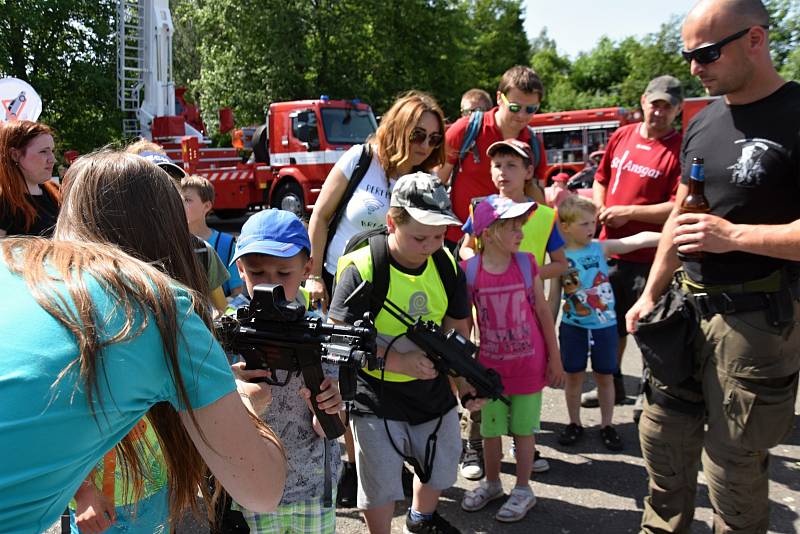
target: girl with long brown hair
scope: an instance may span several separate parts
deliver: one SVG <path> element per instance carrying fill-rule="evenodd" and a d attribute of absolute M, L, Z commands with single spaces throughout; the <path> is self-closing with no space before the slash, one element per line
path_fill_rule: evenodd
<path fill-rule="evenodd" d="M 15 121 L 0 124 L 0 237 L 8 235 L 40 235 L 48 237 L 52 234 L 58 212 L 60 197 L 57 185 L 50 180 L 53 174 L 54 158 L 54 139 L 52 130 L 46 125 L 30 121 Z"/>
<path fill-rule="evenodd" d="M 232 496 L 250 508 L 268 511 L 278 505 L 285 478 L 285 458 L 278 438 L 256 418 L 269 400 L 269 389 L 233 378 L 224 353 L 211 334 L 205 298 L 186 286 L 203 287 L 202 271 L 193 256 L 181 200 L 175 185 L 162 170 L 135 155 L 107 152 L 80 158 L 68 172 L 63 213 L 51 242 L 38 239 L 8 239 L 0 243 L 0 301 L 15 303 L 0 310 L 0 381 L 5 385 L 0 390 L 0 453 L 16 461 L 0 463 L 0 524 L 14 532 L 42 532 L 55 519 L 98 460 L 121 439 L 120 453 L 134 487 L 140 487 L 146 472 L 141 460 L 141 447 L 129 433 L 146 413 L 163 452 L 169 486 L 169 508 L 172 519 L 188 508 L 195 508 L 198 488 L 205 488 L 206 464 Z M 165 227 L 170 229 L 170 239 L 157 239 Z"/>

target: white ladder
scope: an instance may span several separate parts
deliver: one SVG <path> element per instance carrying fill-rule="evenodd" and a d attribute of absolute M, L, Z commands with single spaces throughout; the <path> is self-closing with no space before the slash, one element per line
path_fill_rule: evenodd
<path fill-rule="evenodd" d="M 139 120 L 136 115 L 140 108 L 144 84 L 143 80 L 144 66 L 144 21 L 145 11 L 144 0 L 118 0 L 117 7 L 117 87 L 118 105 L 123 114 L 123 133 L 126 138 L 136 137 L 142 134 Z"/>

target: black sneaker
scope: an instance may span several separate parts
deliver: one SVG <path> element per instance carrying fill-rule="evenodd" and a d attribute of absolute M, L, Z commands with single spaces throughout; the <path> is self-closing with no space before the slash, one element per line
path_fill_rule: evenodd
<path fill-rule="evenodd" d="M 358 484 L 356 467 L 356 463 L 344 462 L 343 467 L 342 474 L 338 484 L 337 493 L 337 507 L 344 508 L 355 508 L 357 504 L 357 490 Z"/>
<path fill-rule="evenodd" d="M 483 445 L 482 440 L 468 440 L 463 450 L 460 472 L 463 477 L 469 480 L 480 480 L 484 475 Z"/>
<path fill-rule="evenodd" d="M 403 530 L 404 534 L 460 534 L 459 530 L 453 526 L 436 512 L 433 513 L 433 517 L 428 520 L 412 521 L 410 517 L 410 509 L 406 517 L 406 522 Z"/>
<path fill-rule="evenodd" d="M 574 423 L 571 423 L 563 429 L 558 438 L 558 443 L 567 446 L 572 445 L 578 441 L 582 437 L 583 433 L 583 427 Z"/>
<path fill-rule="evenodd" d="M 612 451 L 619 451 L 623 450 L 623 443 L 620 437 L 616 431 L 612 426 L 606 426 L 601 429 L 601 438 L 606 448 Z"/>

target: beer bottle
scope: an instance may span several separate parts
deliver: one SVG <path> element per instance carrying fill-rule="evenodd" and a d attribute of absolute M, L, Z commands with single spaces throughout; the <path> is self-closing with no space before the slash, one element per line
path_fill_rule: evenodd
<path fill-rule="evenodd" d="M 688 193 L 681 204 L 679 209 L 680 213 L 708 213 L 710 210 L 710 206 L 704 194 L 704 158 L 695 157 L 693 158 L 690 176 Z M 702 257 L 702 252 L 696 253 L 678 253 L 679 258 L 684 261 L 688 260 L 699 261 Z"/>

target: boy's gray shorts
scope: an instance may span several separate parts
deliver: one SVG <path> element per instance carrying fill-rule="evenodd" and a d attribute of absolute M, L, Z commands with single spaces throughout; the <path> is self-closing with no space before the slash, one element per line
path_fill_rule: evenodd
<path fill-rule="evenodd" d="M 387 435 L 383 419 L 373 416 L 354 416 L 350 418 L 355 442 L 358 483 L 357 505 L 361 509 L 376 508 L 388 503 L 404 499 L 401 477 L 404 462 L 392 446 Z M 436 451 L 433 466 L 432 475 L 427 485 L 438 490 L 445 490 L 456 482 L 458 465 L 462 447 L 457 409 L 455 407 L 443 416 L 441 425 L 437 433 Z M 437 418 L 428 422 L 412 426 L 406 422 L 390 420 L 386 421 L 396 447 L 406 455 L 415 457 L 423 465 L 426 445 L 429 436 L 440 420 Z"/>

